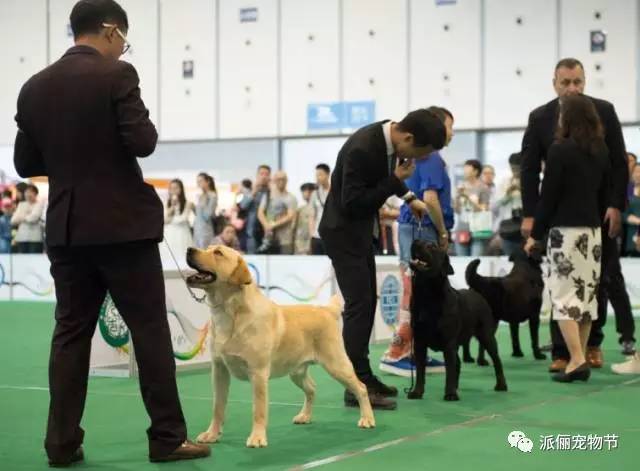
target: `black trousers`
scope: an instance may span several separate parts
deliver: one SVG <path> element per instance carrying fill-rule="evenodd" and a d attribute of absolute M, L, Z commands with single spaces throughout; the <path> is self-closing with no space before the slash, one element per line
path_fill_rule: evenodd
<path fill-rule="evenodd" d="M 50 247 L 48 253 L 56 291 L 55 329 L 53 334 L 49 366 L 50 405 L 45 447 L 50 460 L 65 460 L 83 443 L 84 432 L 80 426 L 86 399 L 91 343 L 98 319 L 100 307 L 108 291 L 131 333 L 138 365 L 140 387 L 145 407 L 151 419 L 151 424 L 147 431 L 150 457 L 161 457 L 170 453 L 186 439 L 186 426 L 178 395 L 170 331 L 167 317 L 164 283 L 158 244 L 149 240 L 115 245 L 83 247 Z"/>
<path fill-rule="evenodd" d="M 313 237 L 311 240 L 311 251 L 312 255 L 326 255 L 326 251 L 322 239 Z"/>
<path fill-rule="evenodd" d="M 340 249 L 338 244 L 325 240 L 325 246 L 332 261 L 338 284 L 345 301 L 343 316 L 343 336 L 346 352 L 354 367 L 357 376 L 365 385 L 374 377 L 369 361 L 369 342 L 374 322 L 377 299 L 376 270 L 373 245 L 365 256 L 355 256 Z"/>
<path fill-rule="evenodd" d="M 598 304 L 597 318 L 593 323 L 587 346 L 594 347 L 600 347 L 604 339 L 603 327 L 606 323 L 607 317 L 607 308 L 610 300 L 615 312 L 616 322 L 616 329 L 620 336 L 620 341 L 634 341 L 635 325 L 630 300 L 627 292 L 621 267 L 617 241 L 607 235 L 608 228 L 604 227 L 602 231 L 602 256 L 601 277 L 597 300 Z M 569 359 L 570 356 L 559 328 L 557 322 L 552 320 L 550 324 L 552 344 L 553 344 L 552 355 L 553 359 Z"/>

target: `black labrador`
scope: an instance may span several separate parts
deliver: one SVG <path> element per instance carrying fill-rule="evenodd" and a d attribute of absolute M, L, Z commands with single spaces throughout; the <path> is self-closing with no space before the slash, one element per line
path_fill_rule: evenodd
<path fill-rule="evenodd" d="M 528 320 L 534 359 L 543 360 L 547 357 L 541 352 L 539 344 L 539 335 L 540 315 L 544 285 L 541 267 L 542 258 L 540 253 L 534 253 L 529 257 L 523 252 L 512 255 L 509 259 L 514 264 L 511 270 L 505 277 L 486 277 L 477 273 L 477 269 L 480 263 L 479 259 L 473 260 L 467 267 L 465 275 L 468 286 L 482 295 L 490 305 L 496 327 L 500 320 L 509 323 L 512 343 L 512 357 L 523 357 L 519 336 L 519 324 Z M 478 364 L 482 366 L 489 365 L 484 356 L 484 348 L 479 346 Z M 463 358 L 464 362 L 470 363 L 474 361 L 470 354 L 469 345 L 465 344 Z"/>
<path fill-rule="evenodd" d="M 458 354 L 458 347 L 468 342 L 473 335 L 486 349 L 494 364 L 496 379 L 495 391 L 508 391 L 495 337 L 495 326 L 490 307 L 484 298 L 476 292 L 468 289 L 456 290 L 449 283 L 448 275 L 453 274 L 448 255 L 433 243 L 418 240 L 413 243 L 411 248 L 412 260 L 410 264 L 412 271 L 411 324 L 414 338 L 413 345 L 413 356 L 416 368 L 416 382 L 413 388 L 408 394 L 408 399 L 421 399 L 424 393 L 425 383 L 425 361 L 428 348 L 443 352 L 446 370 L 445 401 L 459 401 L 458 390 L 461 363 Z"/>

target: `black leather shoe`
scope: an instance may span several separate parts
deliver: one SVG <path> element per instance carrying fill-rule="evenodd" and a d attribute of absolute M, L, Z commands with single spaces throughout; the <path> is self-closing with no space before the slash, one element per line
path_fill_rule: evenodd
<path fill-rule="evenodd" d="M 389 399 L 379 394 L 380 393 L 368 392 L 369 400 L 372 408 L 378 410 L 397 410 L 397 404 L 395 400 Z M 344 394 L 344 403 L 346 407 L 359 407 L 358 401 L 354 394 L 347 390 Z"/>
<path fill-rule="evenodd" d="M 84 455 L 82 447 L 79 447 L 68 459 L 64 460 L 48 460 L 49 467 L 56 468 L 63 468 L 70 467 L 74 463 L 79 462 L 84 460 Z"/>
<path fill-rule="evenodd" d="M 369 381 L 365 382 L 365 384 L 368 390 L 369 394 L 376 393 L 381 396 L 386 397 L 398 397 L 398 390 L 396 387 L 387 385 L 383 383 L 374 375 Z"/>
<path fill-rule="evenodd" d="M 558 373 L 552 376 L 553 381 L 565 383 L 569 383 L 575 381 L 587 381 L 590 376 L 590 370 L 589 363 L 585 362 L 577 368 L 569 373 L 563 372 Z"/>
<path fill-rule="evenodd" d="M 168 462 L 204 458 L 210 456 L 210 450 L 209 446 L 201 444 L 197 444 L 188 440 L 183 443 L 170 454 L 162 457 L 150 457 L 150 462 Z"/>

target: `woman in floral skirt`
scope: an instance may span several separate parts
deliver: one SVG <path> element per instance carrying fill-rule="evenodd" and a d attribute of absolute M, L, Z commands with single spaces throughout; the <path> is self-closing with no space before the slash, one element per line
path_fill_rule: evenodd
<path fill-rule="evenodd" d="M 561 382 L 571 382 L 575 380 L 588 380 L 590 372 L 585 353 L 592 320 L 597 317 L 597 294 L 600 281 L 602 244 L 600 230 L 608 200 L 610 163 L 601 122 L 592 101 L 583 95 L 562 97 L 559 125 L 555 141 L 549 148 L 539 204 L 536 212 L 534 228 L 525 248 L 529 254 L 535 245 L 540 245 L 548 232 L 548 249 L 549 269 L 546 283 L 552 302 L 552 317 L 557 321 L 571 356 L 565 371 L 555 374 L 552 379 Z"/>

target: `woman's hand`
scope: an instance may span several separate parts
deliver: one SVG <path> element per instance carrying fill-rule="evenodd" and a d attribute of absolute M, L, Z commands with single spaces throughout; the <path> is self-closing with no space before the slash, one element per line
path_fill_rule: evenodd
<path fill-rule="evenodd" d="M 524 250 L 528 256 L 531 256 L 531 253 L 536 246 L 537 245 L 537 241 L 531 237 L 529 237 L 526 242 L 525 247 L 524 245 Z"/>

